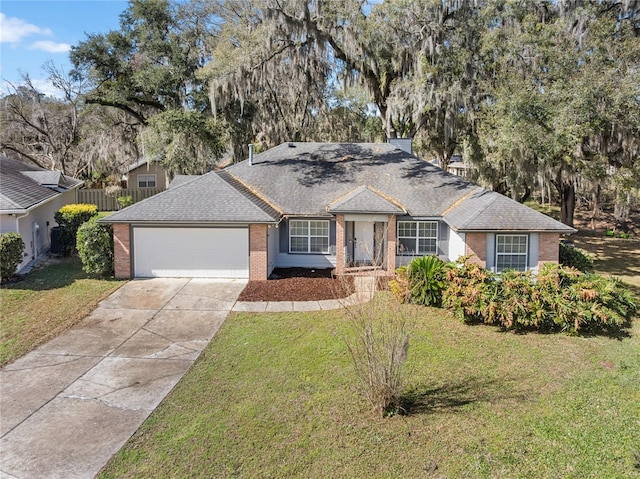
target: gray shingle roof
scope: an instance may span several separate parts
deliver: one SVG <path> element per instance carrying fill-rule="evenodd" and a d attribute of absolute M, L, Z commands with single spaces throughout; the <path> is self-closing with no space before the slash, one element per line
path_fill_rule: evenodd
<path fill-rule="evenodd" d="M 287 215 L 307 215 L 328 216 L 327 207 L 335 201 L 347 195 L 355 189 L 363 186 L 380 193 L 405 208 L 409 214 L 417 217 L 439 216 L 459 198 L 475 188 L 470 183 L 389 144 L 285 143 L 254 156 L 253 166 L 245 161 L 226 168 L 228 172 Z"/>
<path fill-rule="evenodd" d="M 331 203 L 326 209 L 331 213 L 366 213 L 389 214 L 405 214 L 406 210 L 398 206 L 365 186 L 360 186 L 345 196 Z"/>
<path fill-rule="evenodd" d="M 73 187 L 81 185 L 82 181 L 68 177 L 56 171 L 45 170 L 33 165 L 29 165 L 16 160 L 0 156 L 0 211 L 16 211 L 25 210 L 51 198 Z"/>
<path fill-rule="evenodd" d="M 270 210 L 259 206 L 259 200 L 252 199 L 229 184 L 216 172 L 211 172 L 173 187 L 100 220 L 107 223 L 129 223 L 133 222 L 150 223 L 180 223 L 184 224 L 197 223 L 269 223 L 279 220 L 278 216 L 273 216 Z"/>
<path fill-rule="evenodd" d="M 463 231 L 530 231 L 568 233 L 576 232 L 576 230 L 530 208 L 500 194 L 479 188 L 444 214 L 445 221 L 456 230 Z"/>
<path fill-rule="evenodd" d="M 178 186 L 194 179 L 200 176 L 201 175 L 176 175 L 172 180 L 169 185 L 169 187 L 173 187 Z"/>
<path fill-rule="evenodd" d="M 377 213 L 407 215 L 419 218 L 442 218 L 455 229 L 462 231 L 551 231 L 568 234 L 575 230 L 497 193 L 485 190 L 389 144 L 286 143 L 254 156 L 252 165 L 247 161 L 192 179 L 180 180 L 168 190 L 105 218 L 105 222 L 171 222 L 175 223 L 222 222 L 241 223 L 278 221 L 282 215 L 330 217 L 332 213 Z"/>

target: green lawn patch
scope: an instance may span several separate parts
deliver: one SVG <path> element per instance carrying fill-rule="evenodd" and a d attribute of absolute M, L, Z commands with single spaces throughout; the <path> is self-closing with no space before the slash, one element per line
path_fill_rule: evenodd
<path fill-rule="evenodd" d="M 358 390 L 359 385 L 341 335 L 349 323 L 343 311 L 270 314 L 232 314 L 189 372 L 101 474 L 101 478 L 204 477 L 422 478 L 426 477 L 591 478 L 640 478 L 640 388 L 640 329 L 636 322 L 629 338 L 618 340 L 600 337 L 585 338 L 555 335 L 501 333 L 489 326 L 466 326 L 441 309 L 419 308 L 419 320 L 413 329 L 407 365 L 409 384 L 403 401 L 407 414 L 381 419 L 373 415 Z"/>
<path fill-rule="evenodd" d="M 81 263 L 78 258 L 66 258 L 48 261 L 45 265 L 35 268 L 20 281 L 2 286 L 0 293 L 2 312 L 0 319 L 0 366 L 13 361 L 39 345 L 53 338 L 79 321 L 90 313 L 98 303 L 121 285 L 122 281 L 108 280 L 95 278 L 83 272 Z"/>

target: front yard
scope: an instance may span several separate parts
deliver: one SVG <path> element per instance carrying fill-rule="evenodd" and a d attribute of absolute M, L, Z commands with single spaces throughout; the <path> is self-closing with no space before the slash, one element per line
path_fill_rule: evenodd
<path fill-rule="evenodd" d="M 0 293 L 1 314 L 0 319 L 0 366 L 16 359 L 46 341 L 55 337 L 79 321 L 91 312 L 99 302 L 120 286 L 123 282 L 93 278 L 82 271 L 82 266 L 78 258 L 47 260 L 42 266 L 36 268 L 20 281 L 1 286 Z"/>
<path fill-rule="evenodd" d="M 341 337 L 347 323 L 342 311 L 297 314 L 232 314 L 191 370 L 101 474 L 101 478 L 140 477 L 252 477 L 411 478 L 416 477 L 601 478 L 640 477 L 640 329 L 637 322 L 630 338 L 620 340 L 553 335 L 501 333 L 490 327 L 463 325 L 441 310 L 424 309 L 413 334 L 407 366 L 410 376 L 405 415 L 377 420 L 357 393 L 357 381 Z"/>

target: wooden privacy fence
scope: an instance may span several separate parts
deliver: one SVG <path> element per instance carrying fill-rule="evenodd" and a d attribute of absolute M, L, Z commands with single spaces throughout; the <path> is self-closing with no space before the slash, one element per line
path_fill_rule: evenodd
<path fill-rule="evenodd" d="M 99 211 L 115 211 L 119 209 L 119 205 L 116 197 L 106 196 L 104 189 L 81 189 L 77 191 L 77 203 L 91 204 L 95 204 Z M 160 188 L 137 188 L 135 189 L 123 189 L 118 192 L 119 197 L 131 196 L 134 203 L 138 202 L 144 199 L 159 193 L 164 190 Z"/>

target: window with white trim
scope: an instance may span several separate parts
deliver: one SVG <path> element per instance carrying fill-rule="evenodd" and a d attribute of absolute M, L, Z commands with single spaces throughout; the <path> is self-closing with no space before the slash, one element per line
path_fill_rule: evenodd
<path fill-rule="evenodd" d="M 329 220 L 289 220 L 289 253 L 329 254 Z"/>
<path fill-rule="evenodd" d="M 139 188 L 150 187 L 156 187 L 156 175 L 154 174 L 147 174 L 145 175 L 139 175 L 138 178 L 138 186 Z"/>
<path fill-rule="evenodd" d="M 499 272 L 509 269 L 520 271 L 526 271 L 528 260 L 528 235 L 514 235 L 498 234 L 496 237 L 496 271 Z"/>
<path fill-rule="evenodd" d="M 437 243 L 438 221 L 399 221 L 397 227 L 397 239 L 398 243 L 397 250 L 398 255 L 424 255 L 437 254 Z"/>

